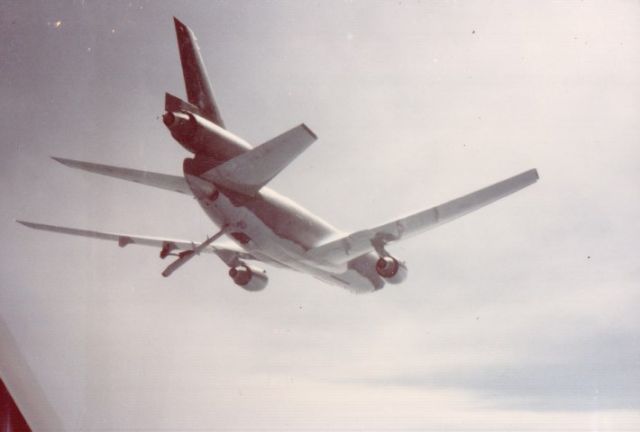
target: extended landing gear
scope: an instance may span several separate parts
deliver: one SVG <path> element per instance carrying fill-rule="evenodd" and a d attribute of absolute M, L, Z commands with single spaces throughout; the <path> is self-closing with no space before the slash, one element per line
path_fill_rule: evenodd
<path fill-rule="evenodd" d="M 190 260 L 190 259 L 199 254 L 212 243 L 226 233 L 228 226 L 224 225 L 220 231 L 197 246 L 193 245 L 193 249 L 181 252 L 178 256 L 178 259 L 171 263 L 162 273 L 163 277 L 168 277 L 176 270 Z M 160 254 L 161 258 L 166 257 L 171 252 L 171 246 L 170 245 L 164 245 Z"/>
<path fill-rule="evenodd" d="M 268 278 L 265 270 L 257 267 L 248 265 L 241 260 L 242 253 L 221 249 L 214 248 L 214 251 L 229 268 L 229 275 L 235 284 L 247 291 L 260 291 L 264 289 L 268 283 Z M 191 249 L 184 250 L 178 254 L 172 253 L 176 249 L 184 249 L 183 245 L 179 246 L 172 242 L 164 242 L 159 256 L 163 259 L 170 255 L 178 257 L 162 272 L 163 277 L 167 277 L 195 256 L 202 252 L 216 240 L 224 234 L 229 232 L 230 227 L 228 224 L 223 226 L 221 230 L 214 235 L 198 245 L 193 244 Z"/>
<path fill-rule="evenodd" d="M 177 248 L 175 244 L 173 243 L 167 242 L 163 244 L 163 245 L 159 255 L 161 259 L 165 259 L 168 255 L 169 256 L 172 251 Z"/>

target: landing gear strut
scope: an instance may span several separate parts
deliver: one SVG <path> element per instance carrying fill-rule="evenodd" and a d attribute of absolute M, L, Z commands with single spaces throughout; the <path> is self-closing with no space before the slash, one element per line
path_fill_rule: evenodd
<path fill-rule="evenodd" d="M 163 276 L 166 277 L 170 276 L 173 272 L 183 265 L 195 256 L 200 254 L 203 250 L 216 240 L 226 233 L 228 227 L 226 224 L 222 229 L 211 237 L 206 239 L 204 242 L 197 246 L 193 245 L 193 249 L 181 252 L 178 256 L 178 259 L 171 263 L 162 273 Z"/>

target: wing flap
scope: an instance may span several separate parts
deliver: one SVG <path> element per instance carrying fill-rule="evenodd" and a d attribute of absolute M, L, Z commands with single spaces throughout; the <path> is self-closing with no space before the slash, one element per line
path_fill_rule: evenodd
<path fill-rule="evenodd" d="M 338 265 L 359 256 L 382 247 L 388 243 L 411 237 L 422 232 L 458 218 L 464 215 L 494 202 L 536 182 L 539 177 L 536 170 L 532 169 L 477 191 L 432 208 L 414 214 L 377 227 L 356 232 L 324 244 L 307 252 L 306 258 L 327 265 Z"/>
<path fill-rule="evenodd" d="M 202 243 L 198 243 L 182 240 L 124 234 L 100 232 L 96 231 L 65 227 L 44 224 L 17 220 L 17 222 L 27 227 L 34 229 L 105 240 L 116 241 L 122 247 L 133 244 L 162 248 L 167 247 L 171 250 L 187 251 L 194 250 Z M 250 260 L 256 260 L 257 258 L 243 250 L 231 244 L 208 245 L 202 252 L 213 253 L 219 256 L 224 262 L 228 264 L 238 258 Z"/>
<path fill-rule="evenodd" d="M 301 124 L 255 148 L 233 158 L 202 174 L 202 178 L 233 191 L 250 196 L 255 195 L 259 190 L 313 143 L 318 138 L 306 125 Z"/>
<path fill-rule="evenodd" d="M 191 189 L 183 177 L 145 171 L 87 162 L 55 157 L 51 158 L 66 166 L 94 173 L 117 178 L 163 189 L 177 192 L 189 195 L 192 195 Z"/>

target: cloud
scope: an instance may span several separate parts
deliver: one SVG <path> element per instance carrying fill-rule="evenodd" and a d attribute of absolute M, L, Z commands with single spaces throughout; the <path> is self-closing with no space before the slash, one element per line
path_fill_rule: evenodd
<path fill-rule="evenodd" d="M 416 387 L 432 390 L 442 388 L 469 390 L 476 393 L 478 397 L 496 408 L 563 411 L 606 410 L 613 409 L 620 410 L 637 408 L 640 404 L 640 344 L 637 331 L 607 331 L 584 338 L 582 342 L 576 342 L 574 338 L 567 339 L 565 348 L 555 353 L 531 352 L 527 358 L 499 364 L 443 368 L 424 374 L 405 374 L 368 381 L 374 385 Z"/>

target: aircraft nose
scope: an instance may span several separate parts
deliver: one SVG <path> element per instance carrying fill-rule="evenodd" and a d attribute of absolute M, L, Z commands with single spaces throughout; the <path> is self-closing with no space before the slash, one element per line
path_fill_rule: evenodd
<path fill-rule="evenodd" d="M 162 117 L 163 123 L 168 127 L 172 125 L 173 124 L 175 120 L 175 116 L 173 112 L 168 111 L 164 113 Z"/>

